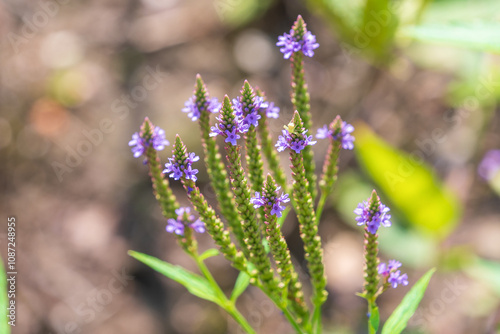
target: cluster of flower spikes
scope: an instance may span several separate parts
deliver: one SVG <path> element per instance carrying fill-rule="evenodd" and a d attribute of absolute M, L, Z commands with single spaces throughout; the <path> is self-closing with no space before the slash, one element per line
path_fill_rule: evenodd
<path fill-rule="evenodd" d="M 372 235 L 376 234 L 378 229 L 381 225 L 387 227 L 391 227 L 391 216 L 388 212 L 391 210 L 388 207 L 381 203 L 377 207 L 373 207 L 369 201 L 364 201 L 361 203 L 359 203 L 357 207 L 353 212 L 359 216 L 355 218 L 358 226 L 366 225 L 368 230 Z"/>
<path fill-rule="evenodd" d="M 289 195 L 285 193 L 278 195 L 278 191 L 282 188 L 277 186 L 275 193 L 270 194 L 264 191 L 263 192 L 262 197 L 259 192 L 255 192 L 255 196 L 250 201 L 254 206 L 254 208 L 258 208 L 266 206 L 271 208 L 270 213 L 278 217 L 282 217 L 282 211 L 286 208 L 282 204 L 290 201 Z"/>
<path fill-rule="evenodd" d="M 192 163 L 198 161 L 199 157 L 193 152 L 188 154 L 187 159 L 181 156 L 177 157 L 174 150 L 172 158 L 168 158 L 169 162 L 165 164 L 165 168 L 162 173 L 170 173 L 169 177 L 179 181 L 184 175 L 186 179 L 190 179 L 193 181 L 197 180 L 196 174 L 198 173 L 198 170 L 192 168 Z"/>
<path fill-rule="evenodd" d="M 354 130 L 354 127 L 350 124 L 349 124 L 344 121 L 340 121 L 340 126 L 336 126 L 335 121 L 329 125 L 325 125 L 317 130 L 316 138 L 321 139 L 331 138 L 336 141 L 340 142 L 343 149 L 351 150 L 355 147 L 353 143 L 355 139 L 351 134 Z"/>
<path fill-rule="evenodd" d="M 289 59 L 293 53 L 301 51 L 305 56 L 311 57 L 315 54 L 313 50 L 319 47 L 319 45 L 316 41 L 316 37 L 309 31 L 302 31 L 296 27 L 293 27 L 290 31 L 290 33 L 285 33 L 281 36 L 278 37 L 278 41 L 276 45 L 281 47 L 280 50 L 284 55 L 284 59 Z M 298 21 L 303 19 L 300 16 L 297 20 Z"/>
<path fill-rule="evenodd" d="M 389 260 L 388 264 L 383 262 L 379 264 L 378 269 L 378 273 L 383 277 L 385 282 L 389 283 L 395 289 L 398 285 L 404 285 L 404 286 L 408 285 L 408 277 L 406 273 L 402 274 L 398 268 L 402 265 L 399 261 L 395 260 Z"/>
<path fill-rule="evenodd" d="M 177 215 L 177 219 L 170 218 L 167 222 L 166 231 L 170 233 L 174 233 L 178 235 L 184 235 L 184 231 L 186 227 L 192 228 L 194 230 L 199 233 L 205 233 L 205 225 L 200 219 L 194 220 L 194 215 L 191 214 L 191 209 L 188 207 L 181 207 L 175 210 L 175 212 Z"/>
<path fill-rule="evenodd" d="M 134 133 L 132 136 L 132 140 L 129 141 L 128 145 L 132 147 L 133 157 L 137 158 L 144 154 L 148 147 L 151 147 L 158 151 L 163 150 L 166 146 L 170 145 L 169 141 L 165 139 L 165 131 L 159 127 L 155 126 L 152 132 L 152 134 L 149 138 L 145 136 L 144 131 Z M 147 117 L 144 122 L 150 122 Z"/>
<path fill-rule="evenodd" d="M 308 136 L 307 133 L 308 130 L 306 129 L 299 133 L 294 132 L 293 122 L 288 125 L 282 131 L 282 135 L 279 136 L 277 142 L 275 146 L 279 152 L 284 151 L 287 147 L 294 151 L 298 154 L 307 146 L 316 144 L 316 141 L 313 141 L 312 135 Z"/>

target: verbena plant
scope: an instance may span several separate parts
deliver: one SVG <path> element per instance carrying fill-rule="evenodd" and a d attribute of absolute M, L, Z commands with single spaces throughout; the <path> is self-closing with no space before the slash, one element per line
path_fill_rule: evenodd
<path fill-rule="evenodd" d="M 276 142 L 272 139 L 268 126 L 268 118 L 279 118 L 279 108 L 267 100 L 264 93 L 245 81 L 240 96 L 231 100 L 226 94 L 221 104 L 216 98 L 211 98 L 201 77 L 197 75 L 194 94 L 186 103 L 183 110 L 200 128 L 206 166 L 218 203 L 220 215 L 208 203 L 196 183 L 198 170 L 193 166 L 200 158 L 193 153 L 189 153 L 180 136 L 176 135 L 171 156 L 163 169 L 157 153 L 170 144 L 165 138 L 165 132 L 146 118 L 139 132 L 134 134 L 130 143 L 135 157 L 144 157 L 149 170 L 155 196 L 167 221 L 166 231 L 172 233 L 180 246 L 196 262 L 200 273 L 196 274 L 183 268 L 131 250 L 130 255 L 168 277 L 182 284 L 194 295 L 218 304 L 248 333 L 257 333 L 236 307 L 236 300 L 250 284 L 260 288 L 275 304 L 297 333 L 322 333 L 321 310 L 327 296 L 321 241 L 318 231 L 318 226 L 326 200 L 331 193 L 338 174 L 338 160 L 341 149 L 354 149 L 353 127 L 338 116 L 329 124 L 317 130 L 316 138 L 330 141 L 319 182 L 316 177 L 312 146 L 316 143 L 310 132 L 312 127 L 308 89 L 304 76 L 304 57 L 312 57 L 318 44 L 300 15 L 289 32 L 279 37 L 278 45 L 285 58 L 290 60 L 292 69 L 291 88 L 291 100 L 295 112 L 291 121 L 285 126 Z M 362 292 L 357 294 L 368 301 L 368 333 L 376 333 L 379 327 L 379 315 L 376 298 L 389 288 L 408 284 L 408 277 L 399 270 L 401 263 L 395 260 L 379 263 L 377 233 L 380 226 L 389 227 L 391 216 L 374 189 L 369 198 L 355 209 L 357 224 L 364 227 L 365 249 L 365 282 Z M 298 220 L 310 277 L 311 293 L 306 297 L 281 228 L 291 207 L 294 211 Z M 434 270 L 430 270 L 410 290 L 386 322 L 382 330 L 384 334 L 396 334 L 402 331 L 418 305 Z M 218 285 L 204 261 L 220 253 L 240 272 L 233 290 L 228 297 Z M 171 189 L 169 178 L 182 183 L 192 207 L 181 207 Z M 199 253 L 194 232 L 201 233 L 208 232 L 218 247 Z M 278 151 L 289 153 L 292 183 L 288 182 L 284 171 L 280 165 Z M 216 137 L 223 137 L 227 166 L 223 162 Z M 210 126 L 210 116 L 213 112 L 217 114 L 215 125 Z M 264 173 L 264 159 L 267 163 L 268 173 Z M 241 160 L 246 159 L 246 171 Z M 196 220 L 194 211 L 200 216 Z"/>

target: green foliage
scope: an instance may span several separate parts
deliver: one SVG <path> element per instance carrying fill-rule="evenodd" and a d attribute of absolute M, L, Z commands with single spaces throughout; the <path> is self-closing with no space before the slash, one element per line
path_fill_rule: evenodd
<path fill-rule="evenodd" d="M 417 25 L 406 28 L 402 31 L 402 35 L 414 38 L 421 41 L 446 44 L 454 46 L 495 53 L 500 53 L 500 39 L 497 37 L 500 36 L 500 22 L 479 22 L 467 23 L 461 22 L 459 23 L 433 24 L 435 23 Z"/>
<path fill-rule="evenodd" d="M 211 257 L 220 255 L 220 254 L 219 250 L 215 249 L 216 248 L 211 248 L 202 253 L 199 257 L 199 259 L 203 261 Z"/>
<path fill-rule="evenodd" d="M 436 268 L 430 270 L 419 279 L 405 296 L 401 302 L 396 308 L 384 325 L 382 330 L 382 334 L 399 334 L 406 328 L 408 320 L 412 317 L 418 306 L 427 288 L 429 282 Z"/>
<path fill-rule="evenodd" d="M 372 308 L 369 321 L 369 325 L 375 334 L 379 327 L 380 319 L 379 308 L 376 306 Z"/>
<path fill-rule="evenodd" d="M 356 139 L 355 152 L 360 164 L 396 207 L 409 221 L 416 229 L 428 235 L 443 238 L 447 236 L 454 228 L 460 215 L 458 202 L 452 194 L 437 180 L 429 166 L 422 160 L 416 161 L 415 157 L 390 146 L 370 130 L 366 125 L 358 124 L 356 128 Z"/>
<path fill-rule="evenodd" d="M 240 272 L 236 281 L 230 298 L 234 303 L 238 297 L 244 292 L 250 283 L 250 276 L 244 272 Z"/>
<path fill-rule="evenodd" d="M 8 324 L 9 318 L 7 317 L 8 313 L 7 309 L 9 304 L 7 293 L 7 283 L 6 276 L 3 263 L 0 257 L 0 310 L 1 308 L 0 317 L 0 333 L 6 334 L 10 334 L 10 325 Z"/>
<path fill-rule="evenodd" d="M 272 5 L 273 1 L 267 0 L 216 0 L 214 4 L 217 13 L 222 22 L 230 26 L 238 27 L 247 24 L 262 14 Z"/>
<path fill-rule="evenodd" d="M 213 289 L 208 280 L 201 276 L 193 273 L 179 266 L 170 264 L 170 263 L 160 260 L 154 257 L 139 252 L 129 251 L 128 254 L 143 263 L 165 276 L 181 284 L 192 294 L 200 298 L 211 301 L 223 307 L 223 301 L 219 299 L 216 293 Z"/>

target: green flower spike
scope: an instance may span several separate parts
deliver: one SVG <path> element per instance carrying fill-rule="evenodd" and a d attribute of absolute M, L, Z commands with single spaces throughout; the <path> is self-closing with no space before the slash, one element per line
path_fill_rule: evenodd
<path fill-rule="evenodd" d="M 318 224 L 313 206 L 313 202 L 309 188 L 304 167 L 303 152 L 305 150 L 294 149 L 294 143 L 300 143 L 304 138 L 305 129 L 299 114 L 296 110 L 292 120 L 286 128 L 289 134 L 287 142 L 290 142 L 290 158 L 293 181 L 293 195 L 297 208 L 297 213 L 301 235 L 304 244 L 305 256 L 307 261 L 313 289 L 313 303 L 315 307 L 315 311 L 313 317 L 313 323 L 320 327 L 320 322 L 321 306 L 326 299 L 327 295 L 323 261 L 323 251 L 321 247 L 321 239 L 318 233 Z"/>
<path fill-rule="evenodd" d="M 290 56 L 292 72 L 291 87 L 292 87 L 291 100 L 294 108 L 299 114 L 302 120 L 305 129 L 311 131 L 312 123 L 310 109 L 310 96 L 308 91 L 308 87 L 305 81 L 304 68 L 304 56 L 303 52 L 295 52 Z M 317 194 L 314 155 L 312 150 L 310 147 L 306 147 L 303 152 L 305 174 L 309 184 L 308 188 L 314 202 Z M 308 31 L 306 24 L 300 14 L 292 27 L 293 35 L 296 40 L 302 40 Z"/>
<path fill-rule="evenodd" d="M 168 179 L 164 177 L 157 151 L 152 144 L 145 148 L 144 156 L 145 155 L 147 164 L 149 168 L 149 174 L 152 182 L 153 192 L 161 207 L 163 215 L 166 219 L 176 217 L 175 210 L 179 208 L 179 204 L 176 199 L 170 187 Z M 151 142 L 155 128 L 151 121 L 146 117 L 141 127 L 140 137 L 146 142 Z"/>
<path fill-rule="evenodd" d="M 260 139 L 262 146 L 262 151 L 268 163 L 269 167 L 273 174 L 277 184 L 283 188 L 285 192 L 288 192 L 287 185 L 286 176 L 283 169 L 280 165 L 280 160 L 277 152 L 273 144 L 273 140 L 269 131 L 267 112 L 261 112 L 262 118 L 259 122 L 258 131 Z M 266 101 L 265 95 L 260 89 L 256 88 L 256 95 L 262 97 Z"/>
<path fill-rule="evenodd" d="M 302 285 L 298 279 L 298 276 L 292 264 L 290 252 L 280 227 L 277 222 L 277 218 L 281 216 L 281 212 L 285 207 L 280 205 L 289 201 L 288 194 L 277 195 L 280 188 L 270 174 L 268 175 L 262 193 L 262 197 L 253 199 L 254 206 L 263 206 L 265 212 L 266 236 L 268 242 L 273 256 L 275 260 L 277 270 L 281 278 L 281 284 L 286 291 L 288 299 L 294 311 L 302 321 L 307 321 L 308 317 L 308 311 L 304 300 L 304 296 L 302 290 Z"/>
<path fill-rule="evenodd" d="M 238 213 L 225 167 L 222 161 L 218 146 L 216 142 L 216 138 L 210 137 L 210 126 L 209 124 L 210 114 L 218 110 L 220 104 L 214 99 L 210 99 L 207 89 L 199 73 L 196 77 L 196 82 L 194 95 L 191 100 L 187 104 L 187 111 L 195 110 L 195 116 L 199 116 L 199 123 L 201 131 L 201 136 L 207 170 L 209 176 L 222 214 L 226 219 L 231 229 L 239 243 L 243 246 L 243 232 L 241 224 L 241 218 Z"/>
<path fill-rule="evenodd" d="M 204 197 L 195 183 L 196 179 L 192 177 L 188 178 L 183 174 L 180 179 L 188 195 L 189 200 L 204 223 L 207 231 L 214 240 L 219 249 L 226 259 L 230 261 L 233 266 L 240 271 L 249 272 L 246 259 L 242 252 L 237 250 L 236 246 L 231 240 L 229 231 L 225 229 L 223 223 L 217 216 L 213 208 L 209 205 Z M 173 152 L 174 156 L 174 160 L 178 161 L 179 165 L 183 166 L 187 169 L 191 167 L 191 158 L 186 149 L 180 137 L 177 134 Z M 250 273 L 252 277 L 256 273 Z"/>
<path fill-rule="evenodd" d="M 230 173 L 231 182 L 235 196 L 238 210 L 243 220 L 243 230 L 246 244 L 248 248 L 250 258 L 248 259 L 258 268 L 259 277 L 263 284 L 271 292 L 277 292 L 277 285 L 275 281 L 272 267 L 262 242 L 262 229 L 257 219 L 256 210 L 250 202 L 251 194 L 241 161 L 241 156 L 240 152 L 241 148 L 235 140 L 241 136 L 232 137 L 232 134 L 236 134 L 240 129 L 241 124 L 238 124 L 235 113 L 227 94 L 224 99 L 222 108 L 220 112 L 218 128 L 228 129 L 225 148 L 227 154 L 228 166 Z"/>
<path fill-rule="evenodd" d="M 259 110 L 263 102 L 263 98 L 255 95 L 254 90 L 246 79 L 241 91 L 242 96 L 234 101 L 236 112 L 240 114 L 244 124 L 249 126 L 248 130 L 244 135 L 245 140 L 246 158 L 249 173 L 248 174 L 251 187 L 253 191 L 259 191 L 262 189 L 264 182 L 263 162 L 261 152 L 261 148 L 258 143 L 256 127 L 261 116 Z"/>

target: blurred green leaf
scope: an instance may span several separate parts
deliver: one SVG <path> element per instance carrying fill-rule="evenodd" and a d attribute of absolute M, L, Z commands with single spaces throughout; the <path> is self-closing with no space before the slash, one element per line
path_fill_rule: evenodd
<path fill-rule="evenodd" d="M 139 252 L 129 251 L 128 254 L 139 261 L 143 263 L 167 277 L 185 286 L 190 293 L 200 298 L 211 301 L 219 305 L 223 306 L 212 287 L 206 279 L 199 275 L 193 273 L 179 266 L 170 264 L 159 259 Z"/>
<path fill-rule="evenodd" d="M 427 288 L 429 282 L 436 268 L 433 268 L 420 278 L 408 292 L 403 299 L 390 316 L 384 325 L 381 334 L 399 334 L 405 329 L 409 320 L 415 312 Z"/>
<path fill-rule="evenodd" d="M 207 250 L 198 257 L 203 261 L 206 260 L 206 259 L 214 256 L 218 256 L 220 253 L 217 249 L 213 248 Z"/>
<path fill-rule="evenodd" d="M 468 275 L 477 280 L 486 283 L 500 298 L 500 263 L 479 258 L 474 261 L 472 261 L 464 267 L 464 270 Z"/>
<path fill-rule="evenodd" d="M 431 23 L 408 27 L 402 30 L 401 35 L 427 42 L 441 43 L 454 46 L 495 53 L 500 53 L 500 22 L 474 22 L 470 23 L 458 23 L 436 24 Z"/>
<path fill-rule="evenodd" d="M 214 5 L 217 13 L 221 21 L 227 25 L 236 27 L 244 25 L 250 22 L 257 17 L 262 14 L 272 5 L 274 1 L 268 0 L 215 0 Z"/>
<path fill-rule="evenodd" d="M 9 314 L 7 309 L 9 304 L 7 293 L 8 289 L 7 284 L 7 280 L 5 272 L 3 262 L 0 256 L 0 310 L 1 308 L 0 317 L 0 333 L 10 334 L 10 325 L 8 324 L 9 320 L 8 316 Z"/>
<path fill-rule="evenodd" d="M 240 272 L 237 279 L 235 283 L 235 285 L 231 294 L 231 301 L 235 302 L 238 297 L 245 291 L 248 286 L 250 282 L 250 276 L 244 272 Z"/>
<path fill-rule="evenodd" d="M 453 230 L 460 214 L 459 205 L 456 199 L 435 177 L 431 169 L 424 161 L 415 159 L 415 155 L 410 155 L 394 148 L 377 136 L 365 125 L 360 123 L 356 125 L 355 135 L 356 139 L 355 152 L 360 164 L 397 209 L 401 212 L 416 229 L 428 235 L 444 238 Z M 433 140 L 429 145 L 438 145 Z"/>
<path fill-rule="evenodd" d="M 500 10 L 500 2 L 497 0 L 454 0 L 450 1 L 433 1 L 426 9 L 422 18 L 422 23 L 434 23 L 457 22 L 465 22 L 473 20 L 482 20 L 493 21 L 498 18 L 498 13 Z"/>

